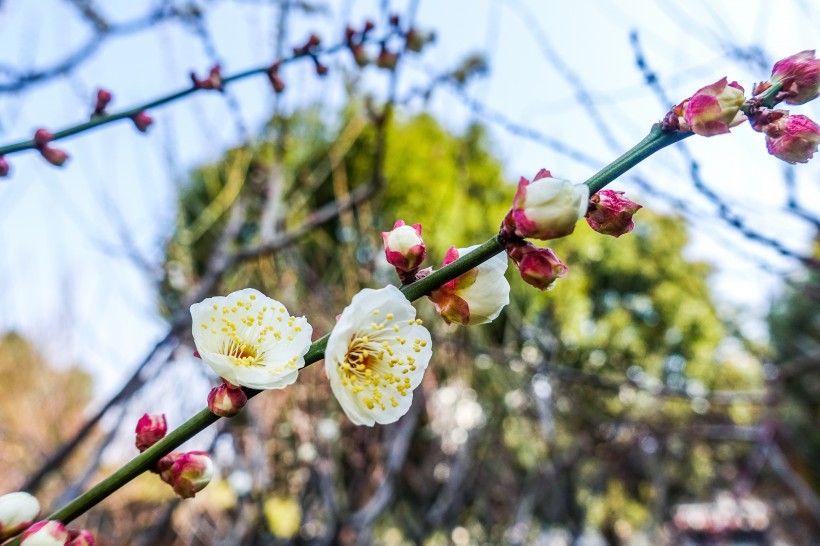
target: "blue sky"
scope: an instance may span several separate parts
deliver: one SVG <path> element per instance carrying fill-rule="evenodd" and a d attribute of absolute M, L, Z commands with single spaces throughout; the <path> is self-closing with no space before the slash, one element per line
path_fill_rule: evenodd
<path fill-rule="evenodd" d="M 240 126 L 255 136 L 275 100 L 264 77 L 233 85 L 229 92 L 239 106 L 239 116 L 219 93 L 204 93 L 150 112 L 156 124 L 143 136 L 126 121 L 56 143 L 73 157 L 63 170 L 49 166 L 31 151 L 11 156 L 12 176 L 0 182 L 0 327 L 19 329 L 37 341 L 59 364 L 78 362 L 95 373 L 100 397 L 111 391 L 164 332 L 149 279 L 129 258 L 129 252 L 154 265 L 161 263 L 161 243 L 174 224 L 174 195 L 191 167 L 214 158 L 241 140 Z M 739 62 L 726 45 L 758 46 L 774 60 L 820 44 L 820 5 L 814 2 L 720 1 L 665 2 L 592 0 L 573 2 L 475 0 L 419 1 L 418 25 L 436 31 L 439 39 L 423 55 L 408 60 L 401 70 L 402 90 L 424 81 L 474 52 L 486 54 L 492 71 L 466 88 L 470 98 L 516 124 L 559 139 L 605 163 L 639 140 L 669 108 L 643 85 L 628 34 L 635 29 L 648 61 L 674 102 L 726 75 L 747 87 L 766 78 L 769 71 Z M 0 144 L 28 138 L 38 126 L 55 130 L 85 119 L 97 86 L 114 92 L 113 110 L 134 105 L 189 85 L 188 72 L 206 73 L 215 50 L 226 74 L 269 63 L 274 57 L 277 10 L 263 2 L 208 2 L 206 23 L 210 44 L 180 23 L 165 23 L 145 32 L 107 41 L 78 71 L 15 95 L 0 94 Z M 798 265 L 761 245 L 750 243 L 715 217 L 715 206 L 693 190 L 682 154 L 670 148 L 644 163 L 639 171 L 667 196 L 688 202 L 692 241 L 689 256 L 715 264 L 712 286 L 725 307 L 739 310 L 750 333 L 760 334 L 762 313 L 779 291 L 784 274 L 793 277 Z M 797 251 L 808 252 L 812 230 L 785 211 L 784 163 L 766 154 L 762 136 L 743 126 L 728 136 L 687 139 L 687 147 L 700 163 L 705 181 L 752 227 Z M 10 0 L 0 3 L 0 86 L 4 81 L 2 67 L 46 67 L 84 43 L 90 34 L 67 2 Z M 557 176 L 582 181 L 594 170 L 491 123 L 492 142 L 511 182 L 545 167 Z M 347 16 L 354 25 L 379 13 L 380 1 L 326 2 L 327 9 L 310 18 L 296 15 L 288 29 L 288 43 L 296 45 L 314 30 L 330 44 L 340 39 Z M 307 64 L 286 68 L 284 106 L 291 108 L 321 100 L 332 107 L 344 102 L 340 64 L 349 67 L 348 57 L 334 58 L 328 80 L 319 81 Z M 464 98 L 442 89 L 428 106 L 444 124 L 458 131 L 471 121 L 485 119 L 465 105 Z M 818 161 L 792 168 L 802 205 L 820 217 L 816 198 L 820 169 Z M 114 20 L 126 21 L 145 13 L 154 2 L 99 2 L 98 6 Z M 603 133 L 578 100 L 578 91 L 556 66 L 570 70 L 594 102 L 610 133 Z M 613 185 L 655 210 L 681 212 L 667 200 L 649 197 L 628 180 Z M 373 93 L 384 94 L 384 76 L 369 68 L 362 85 Z M 820 107 L 815 103 L 794 109 L 820 121 Z M 398 13 L 406 12 L 407 2 L 391 2 Z M 130 235 L 131 252 L 124 249 L 122 233 Z"/>

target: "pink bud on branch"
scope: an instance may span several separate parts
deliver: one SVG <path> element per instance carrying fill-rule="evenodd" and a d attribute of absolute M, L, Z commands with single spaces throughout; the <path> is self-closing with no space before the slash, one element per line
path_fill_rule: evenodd
<path fill-rule="evenodd" d="M 209 394 L 207 399 L 208 407 L 212 413 L 221 417 L 232 417 L 238 414 L 247 403 L 248 399 L 244 391 L 238 386 L 226 383 L 212 389 Z"/>
<path fill-rule="evenodd" d="M 192 498 L 198 492 L 208 485 L 213 475 L 214 467 L 208 452 L 193 451 L 182 454 L 170 454 L 160 460 L 158 464 L 161 479 L 170 485 L 181 498 Z"/>
<path fill-rule="evenodd" d="M 590 200 L 586 219 L 591 228 L 600 233 L 617 237 L 631 231 L 635 227 L 632 217 L 642 206 L 624 197 L 624 192 L 605 189 L 593 195 Z"/>
<path fill-rule="evenodd" d="M 9 174 L 10 170 L 10 166 L 6 159 L 5 160 L 4 156 L 0 156 L 0 177 L 5 177 Z"/>
<path fill-rule="evenodd" d="M 518 268 L 523 280 L 529 284 L 541 290 L 550 290 L 556 280 L 565 276 L 569 269 L 551 249 L 538 247 L 526 241 L 513 241 L 507 245 L 507 253 Z"/>
<path fill-rule="evenodd" d="M 569 181 L 553 177 L 549 171 L 541 169 L 530 183 L 524 176 L 520 180 L 511 211 L 505 219 L 503 229 L 514 232 L 517 237 L 547 240 L 562 237 L 572 233 L 578 220 L 587 213 L 589 189 L 585 184 L 574 184 Z"/>
<path fill-rule="evenodd" d="M 147 132 L 148 128 L 153 124 L 153 120 L 145 111 L 141 111 L 131 117 L 137 129 L 141 132 Z"/>
<path fill-rule="evenodd" d="M 789 163 L 807 163 L 817 151 L 820 140 L 820 127 L 808 117 L 801 115 L 791 115 L 787 114 L 763 126 L 762 130 L 766 135 L 766 144 L 768 152 L 778 158 Z"/>
<path fill-rule="evenodd" d="M 47 144 L 53 140 L 53 134 L 43 128 L 36 130 L 33 140 L 36 148 L 41 154 L 44 159 L 53 165 L 58 166 L 62 166 L 67 160 L 69 156 L 64 151 L 51 147 Z"/>
<path fill-rule="evenodd" d="M 105 109 L 112 99 L 112 95 L 109 91 L 102 89 L 98 89 L 96 96 L 96 100 L 93 113 L 92 115 L 102 115 L 105 113 Z"/>
<path fill-rule="evenodd" d="M 167 422 L 164 414 L 150 415 L 146 413 L 139 420 L 136 427 L 136 447 L 142 452 L 149 448 L 164 437 L 167 432 Z"/>
<path fill-rule="evenodd" d="M 421 236 L 422 228 L 421 224 L 408 225 L 402 220 L 396 220 L 392 231 L 382 232 L 382 236 L 385 248 L 385 254 L 387 262 L 395 267 L 397 272 L 404 283 L 413 282 L 419 267 L 426 257 L 426 247 Z"/>
<path fill-rule="evenodd" d="M 815 50 L 806 50 L 779 61 L 772 67 L 771 82 L 776 83 L 780 82 L 782 86 L 780 95 L 787 104 L 797 105 L 804 104 L 816 98 L 820 92 L 820 59 L 815 59 Z"/>
<path fill-rule="evenodd" d="M 745 121 L 746 117 L 740 110 L 745 101 L 744 89 L 736 82 L 729 83 L 725 77 L 715 83 L 699 89 L 696 93 L 673 108 L 671 112 L 677 117 L 678 128 L 685 132 L 692 132 L 704 136 L 712 136 L 730 132 L 730 127 L 736 126 Z"/>

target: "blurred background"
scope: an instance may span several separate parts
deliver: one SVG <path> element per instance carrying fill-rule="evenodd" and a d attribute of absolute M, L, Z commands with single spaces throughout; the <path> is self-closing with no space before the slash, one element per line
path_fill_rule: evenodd
<path fill-rule="evenodd" d="M 309 59 L 283 66 L 284 93 L 275 94 L 264 74 L 229 85 L 224 92 L 204 91 L 148 111 L 155 123 L 142 135 L 127 119 L 53 144 L 71 155 L 64 168 L 54 168 L 33 150 L 5 156 L 13 169 L 0 188 L 0 492 L 27 489 L 55 509 L 135 455 L 133 428 L 142 413 L 166 413 L 172 428 L 202 408 L 215 378 L 192 354 L 188 305 L 205 297 L 254 286 L 309 319 L 318 336 L 331 330 L 335 317 L 359 289 L 398 282 L 384 259 L 380 234 L 398 219 L 423 224 L 430 265 L 439 266 L 449 245 L 468 246 L 492 237 L 509 207 L 517 180 L 546 167 L 556 176 L 581 182 L 641 139 L 672 105 L 725 75 L 747 88 L 767 79 L 774 61 L 820 44 L 820 4 L 806 1 L 651 1 L 400 0 L 134 0 L 0 0 L 0 146 L 29 139 L 38 127 L 55 131 L 88 119 L 99 87 L 114 94 L 109 112 L 136 106 L 190 86 L 190 72 L 203 76 L 217 62 L 225 75 L 272 64 L 316 33 L 327 47 L 344 42 L 344 27 L 375 23 L 374 36 L 387 36 L 390 16 L 432 40 L 417 54 L 395 37 L 384 45 L 399 56 L 395 69 L 356 65 L 348 49 L 321 58 L 329 73 L 320 77 Z M 820 319 L 818 163 L 790 166 L 766 154 L 763 136 L 742 125 L 726 136 L 692 138 L 662 151 L 610 186 L 642 204 L 634 232 L 617 239 L 596 234 L 581 221 L 575 233 L 552 246 L 571 271 L 552 291 L 540 293 L 509 271 L 513 301 L 492 325 L 448 328 L 425 300 L 416 305 L 434 337 L 434 357 L 409 414 L 393 425 L 371 429 L 350 425 L 331 396 L 320 364 L 305 369 L 294 387 L 260 395 L 235 419 L 222 421 L 184 446 L 213 452 L 219 475 L 197 498 L 180 502 L 153 474 L 140 477 L 78 520 L 104 545 L 361 544 L 424 545 L 812 544 L 820 541 Z M 818 101 L 793 110 L 820 120 Z M 375 62 L 379 45 L 366 49 Z"/>

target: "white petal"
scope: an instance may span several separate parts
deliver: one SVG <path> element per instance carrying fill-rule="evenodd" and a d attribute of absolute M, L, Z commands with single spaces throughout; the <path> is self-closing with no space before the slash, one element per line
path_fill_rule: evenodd
<path fill-rule="evenodd" d="M 473 284 L 466 288 L 456 291 L 456 294 L 468 303 L 470 312 L 469 325 L 485 324 L 497 318 L 503 308 L 509 304 L 510 285 L 504 276 L 508 265 L 507 255 L 501 252 L 478 266 L 478 273 Z M 458 250 L 459 256 L 463 256 L 478 246 L 478 245 Z"/>

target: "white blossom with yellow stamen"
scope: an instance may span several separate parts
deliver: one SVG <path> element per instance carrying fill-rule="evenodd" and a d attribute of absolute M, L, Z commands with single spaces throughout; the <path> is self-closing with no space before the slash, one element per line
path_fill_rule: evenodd
<path fill-rule="evenodd" d="M 304 357 L 311 344 L 312 328 L 304 317 L 292 317 L 282 304 L 253 289 L 244 289 L 223 297 L 212 297 L 191 306 L 194 340 L 200 357 L 215 373 L 230 383 L 255 389 L 281 389 L 295 382 L 299 371 L 305 364 Z"/>
<path fill-rule="evenodd" d="M 359 425 L 387 424 L 395 422 L 410 409 L 413 391 L 421 382 L 425 370 L 432 355 L 430 333 L 421 324 L 412 305 L 396 287 L 388 286 L 379 290 L 365 289 L 353 297 L 351 304 L 345 308 L 330 335 L 325 352 L 325 365 L 332 391 L 350 420 Z"/>

